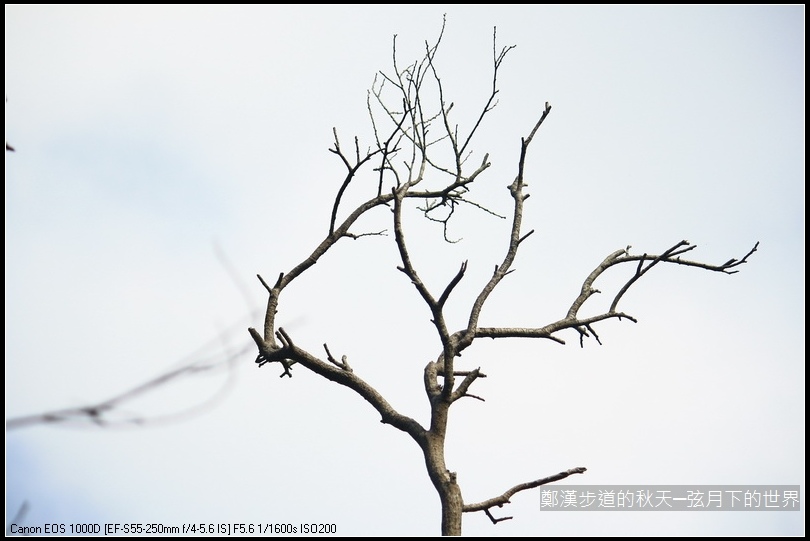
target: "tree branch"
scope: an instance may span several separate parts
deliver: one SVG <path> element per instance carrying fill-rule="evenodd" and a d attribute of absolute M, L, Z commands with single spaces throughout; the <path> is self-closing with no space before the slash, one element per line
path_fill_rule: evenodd
<path fill-rule="evenodd" d="M 566 342 L 552 334 L 567 329 L 575 329 L 580 335 L 580 345 L 583 338 L 592 335 L 601 344 L 598 336 L 591 325 L 609 319 L 626 319 L 637 323 L 635 318 L 626 313 L 616 311 L 619 300 L 634 283 L 655 265 L 662 262 L 693 267 L 728 274 L 736 272 L 728 270 L 746 262 L 757 249 L 759 242 L 740 260 L 732 259 L 720 265 L 715 265 L 694 261 L 680 259 L 680 255 L 697 247 L 682 240 L 660 255 L 629 256 L 626 249 L 615 251 L 605 258 L 585 279 L 579 295 L 572 304 L 565 318 L 541 327 L 529 328 L 485 328 L 481 327 L 474 329 L 473 338 L 543 338 L 553 340 L 561 344 Z M 595 316 L 580 318 L 577 314 L 584 303 L 595 293 L 600 291 L 593 287 L 594 282 L 609 268 L 626 262 L 638 262 L 636 272 L 623 286 L 616 295 L 608 311 Z M 469 330 L 453 332 L 453 337 L 462 345 Z M 501 269 L 496 268 L 496 273 Z"/>
<path fill-rule="evenodd" d="M 327 362 L 318 358 L 296 345 L 284 329 L 280 327 L 279 332 L 284 344 L 279 350 L 270 353 L 273 358 L 266 362 L 278 361 L 283 363 L 285 360 L 291 365 L 296 363 L 329 380 L 344 386 L 354 391 L 368 402 L 381 416 L 381 423 L 389 424 L 409 434 L 420 446 L 424 444 L 425 430 L 417 421 L 399 413 L 371 386 L 353 372 L 347 365 L 343 366 L 333 360 Z"/>
<path fill-rule="evenodd" d="M 514 181 L 508 188 L 514 201 L 512 225 L 506 254 L 501 264 L 497 266 L 491 278 L 481 291 L 472 306 L 466 331 L 459 337 L 458 352 L 460 352 L 471 344 L 476 335 L 479 318 L 485 302 L 494 289 L 507 274 L 517 254 L 518 247 L 531 233 L 521 237 L 521 226 L 524 201 L 529 196 L 523 194 L 525 169 L 526 152 L 535 134 L 550 112 L 551 106 L 547 102 L 545 109 L 529 136 L 521 141 L 521 151 L 518 166 L 518 173 Z"/>
<path fill-rule="evenodd" d="M 467 267 L 467 261 L 464 261 L 461 266 L 458 272 L 451 282 L 448 285 L 440 297 L 437 304 L 438 304 L 439 308 L 443 307 L 449 297 L 450 294 L 455 287 L 462 279 Z"/>
<path fill-rule="evenodd" d="M 588 470 L 584 467 L 576 467 L 550 476 L 533 481 L 516 485 L 506 491 L 502 494 L 484 501 L 472 504 L 465 504 L 463 507 L 463 512 L 471 512 L 486 511 L 494 507 L 501 507 L 506 504 L 510 504 L 510 498 L 519 492 L 561 480 L 575 474 L 582 474 Z M 488 513 L 487 514 L 494 523 L 512 518 L 510 517 L 503 518 L 496 520 Z"/>
<path fill-rule="evenodd" d="M 487 376 L 480 372 L 480 368 L 477 368 L 469 372 L 462 372 L 458 371 L 454 372 L 454 375 L 465 375 L 464 379 L 459 385 L 457 389 L 452 393 L 451 400 L 453 402 L 465 396 L 473 397 L 483 401 L 480 397 L 468 394 L 468 391 L 473 382 L 479 378 L 484 378 Z"/>
<path fill-rule="evenodd" d="M 342 196 L 359 169 L 375 155 L 387 149 L 379 148 L 373 152 L 368 153 L 361 161 L 359 158 L 359 142 L 355 136 L 355 142 L 358 158 L 355 164 L 351 165 L 340 149 L 339 141 L 336 128 L 333 128 L 335 143 L 334 149 L 328 149 L 333 153 L 339 156 L 348 170 L 346 177 L 343 182 L 336 195 L 330 220 L 329 237 L 334 233 L 336 219 L 338 210 Z"/>
<path fill-rule="evenodd" d="M 638 266 L 635 274 L 618 292 L 611 305 L 611 311 L 615 310 L 618 303 L 627 290 L 644 274 L 659 262 L 663 262 L 699 268 L 706 270 L 728 274 L 733 274 L 739 272 L 735 270 L 729 270 L 745 263 L 752 254 L 757 251 L 759 242 L 755 243 L 751 250 L 739 261 L 733 258 L 720 265 L 714 265 L 693 261 L 680 259 L 680 255 L 698 247 L 696 245 L 692 245 L 687 241 L 683 240 L 664 252 L 661 256 L 649 256 L 645 254 L 641 256 L 631 256 L 627 255 L 619 261 L 612 263 L 616 264 L 628 261 L 638 261 Z M 647 260 L 651 261 L 646 267 L 642 266 Z"/>

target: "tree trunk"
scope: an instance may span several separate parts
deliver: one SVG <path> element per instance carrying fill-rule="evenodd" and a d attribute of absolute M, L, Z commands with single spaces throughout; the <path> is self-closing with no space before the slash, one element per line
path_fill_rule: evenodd
<path fill-rule="evenodd" d="M 462 531 L 462 518 L 463 500 L 460 488 L 457 482 L 456 472 L 450 472 L 446 467 L 444 453 L 445 438 L 443 433 L 439 434 L 429 431 L 422 447 L 429 476 L 440 497 L 442 511 L 441 532 L 442 536 L 460 536 Z"/>
<path fill-rule="evenodd" d="M 444 485 L 444 489 L 439 492 L 442 508 L 442 536 L 460 536 L 462 532 L 462 515 L 463 501 L 461 491 L 456 481 L 456 476 L 454 472 L 448 472 L 449 481 Z"/>

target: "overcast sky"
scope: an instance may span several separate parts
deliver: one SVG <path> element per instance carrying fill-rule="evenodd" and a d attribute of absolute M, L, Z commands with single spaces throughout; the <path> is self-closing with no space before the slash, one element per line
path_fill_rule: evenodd
<path fill-rule="evenodd" d="M 464 400 L 452 408 L 446 457 L 469 503 L 494 497 L 516 484 L 582 465 L 589 471 L 557 485 L 801 485 L 805 485 L 805 6 L 668 7 L 420 6 L 126 7 L 121 6 L 5 6 L 6 139 L 17 151 L 5 153 L 5 315 L 6 419 L 105 401 L 188 363 L 217 368 L 178 378 L 109 412 L 110 427 L 41 425 L 6 431 L 6 526 L 27 501 L 21 524 L 70 523 L 334 523 L 339 535 L 437 535 L 441 510 L 418 447 L 352 392 L 296 366 L 289 380 L 274 363 L 257 370 L 247 326 L 261 327 L 266 298 L 256 273 L 271 281 L 304 260 L 328 231 L 329 212 L 346 169 L 329 149 L 335 127 L 346 149 L 357 135 L 363 150 L 373 143 L 365 98 L 377 71 L 390 72 L 394 34 L 401 66 L 415 60 L 448 20 L 436 62 L 459 129 L 470 130 L 491 89 L 493 26 L 500 46 L 516 45 L 502 65 L 497 106 L 483 123 L 471 164 L 487 153 L 492 164 L 470 196 L 496 213 L 508 214 L 519 148 L 548 101 L 553 109 L 530 148 L 524 230 L 537 230 L 522 246 L 512 272 L 487 303 L 481 325 L 539 327 L 563 317 L 589 272 L 611 252 L 632 244 L 631 253 L 659 253 L 683 239 L 698 245 L 691 258 L 717 264 L 745 255 L 758 240 L 759 250 L 732 276 L 686 268 L 659 268 L 643 277 L 623 299 L 623 306 L 639 323 L 609 321 L 595 327 L 603 345 L 563 332 L 566 345 L 527 339 L 492 341 L 472 347 L 458 362 L 488 374 L 471 391 L 487 401 Z M 277 319 L 299 344 L 317 354 L 325 342 L 403 413 L 426 424 L 429 410 L 422 385 L 422 367 L 440 352 L 427 308 L 400 271 L 392 235 L 343 241 L 283 293 Z M 483 513 L 464 515 L 463 532 L 470 535 L 804 535 L 804 513 L 540 513 L 540 491 L 518 493 L 497 515 L 515 517 L 493 526 Z M 448 304 L 451 328 L 464 327 L 470 304 L 506 250 L 507 222 L 468 206 L 451 223 L 452 246 L 443 242 L 441 228 L 407 212 L 405 226 L 416 268 L 437 295 L 466 259 L 469 270 Z M 634 269 L 619 269 L 596 285 L 605 293 L 583 315 L 594 314 Z M 356 233 L 390 228 L 390 213 L 381 210 L 358 224 Z M 376 183 L 370 175 L 347 198 L 355 203 L 375 193 Z"/>

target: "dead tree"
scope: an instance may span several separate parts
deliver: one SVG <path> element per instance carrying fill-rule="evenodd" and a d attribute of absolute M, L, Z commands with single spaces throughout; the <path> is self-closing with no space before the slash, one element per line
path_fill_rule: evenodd
<path fill-rule="evenodd" d="M 431 291 L 420 276 L 416 263 L 411 258 L 402 217 L 413 202 L 425 217 L 443 224 L 446 241 L 448 223 L 459 205 L 471 205 L 492 212 L 469 197 L 470 186 L 490 168 L 488 154 L 474 167 L 466 166 L 471 144 L 487 114 L 495 107 L 499 68 L 512 47 L 498 49 L 493 32 L 492 91 L 470 130 L 463 134 L 451 119 L 452 103 L 447 104 L 434 61 L 445 27 L 434 44 L 425 43 L 424 57 L 402 69 L 398 64 L 395 35 L 393 47 L 393 73 L 376 77 L 371 89 L 368 106 L 375 137 L 374 146 L 364 154 L 356 137 L 351 151 L 344 150 L 334 129 L 334 147 L 329 149 L 345 166 L 345 175 L 337 190 L 329 221 L 328 234 L 305 259 L 271 283 L 258 276 L 268 295 L 263 331 L 248 329 L 258 348 L 257 366 L 279 362 L 283 376 L 291 376 L 296 364 L 357 393 L 376 409 L 383 422 L 408 434 L 422 451 L 429 477 L 441 501 L 441 534 L 461 535 L 463 513 L 484 511 L 494 524 L 512 517 L 494 516 L 492 509 L 507 504 L 516 493 L 586 472 L 586 467 L 574 467 L 559 473 L 519 484 L 485 501 L 465 503 L 457 478 L 445 460 L 445 444 L 450 408 L 463 397 L 475 397 L 471 389 L 478 379 L 487 377 L 480 369 L 457 370 L 455 360 L 479 338 L 495 339 L 521 337 L 540 338 L 564 344 L 560 332 L 574 329 L 582 340 L 591 337 L 599 341 L 595 326 L 608 319 L 636 321 L 633 316 L 620 310 L 619 303 L 631 286 L 656 266 L 667 264 L 732 274 L 757 250 L 757 244 L 740 259 L 730 259 L 718 265 L 683 258 L 697 246 L 681 240 L 659 254 L 630 254 L 630 246 L 610 253 L 585 277 L 579 294 L 571 303 L 564 316 L 541 327 L 479 327 L 479 319 L 489 296 L 511 271 L 519 249 L 534 231 L 523 232 L 521 224 L 527 198 L 526 160 L 531 142 L 552 110 L 548 102 L 528 135 L 521 139 L 516 174 L 507 188 L 512 201 L 509 237 L 502 239 L 507 252 L 469 305 L 468 320 L 464 328 L 452 329 L 445 318 L 445 306 L 457 285 L 464 279 L 468 263 L 463 261 L 454 276 L 441 291 Z M 431 410 L 429 427 L 393 408 L 378 391 L 351 368 L 345 355 L 339 360 L 324 343 L 321 355 L 306 349 L 276 321 L 282 292 L 342 239 L 386 234 L 357 232 L 353 228 L 359 218 L 382 207 L 390 212 L 392 236 L 401 261 L 397 268 L 409 280 L 428 309 L 438 337 L 437 357 L 423 368 L 424 391 Z M 582 315 L 584 304 L 598 292 L 594 283 L 608 269 L 621 265 L 634 269 L 629 279 L 614 293 L 608 310 L 592 315 Z M 369 198 L 349 212 L 340 208 L 343 196 L 351 182 L 364 172 L 374 175 L 376 189 L 369 194 Z M 439 96 L 436 104 L 429 104 L 427 86 Z"/>

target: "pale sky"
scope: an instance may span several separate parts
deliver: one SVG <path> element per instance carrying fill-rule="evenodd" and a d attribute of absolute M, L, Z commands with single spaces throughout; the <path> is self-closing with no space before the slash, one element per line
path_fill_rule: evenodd
<path fill-rule="evenodd" d="M 567 344 L 525 339 L 477 342 L 458 362 L 488 374 L 471 391 L 487 401 L 463 401 L 452 408 L 446 457 L 469 503 L 495 497 L 514 485 L 581 465 L 588 472 L 555 485 L 800 485 L 805 488 L 805 105 L 804 6 L 398 6 L 5 6 L 6 139 L 17 151 L 5 153 L 6 419 L 101 402 L 187 364 L 226 366 L 180 378 L 113 410 L 109 420 L 157 419 L 142 426 L 42 425 L 6 431 L 6 527 L 26 501 L 25 526 L 53 523 L 333 523 L 339 535 L 438 535 L 441 507 L 414 441 L 390 426 L 359 396 L 299 367 L 283 380 L 277 364 L 257 368 L 247 326 L 261 328 L 266 297 L 256 273 L 271 282 L 306 258 L 328 230 L 332 202 L 346 171 L 329 149 L 336 127 L 344 147 L 373 144 L 365 97 L 377 71 L 391 72 L 393 34 L 402 65 L 413 62 L 448 20 L 436 63 L 460 130 L 469 129 L 490 92 L 493 26 L 499 46 L 515 45 L 500 69 L 498 105 L 485 120 L 471 162 L 488 153 L 492 166 L 476 184 L 472 198 L 502 215 L 509 212 L 519 146 L 549 101 L 553 109 L 529 150 L 524 231 L 536 231 L 521 247 L 514 269 L 486 305 L 481 325 L 539 327 L 563 317 L 586 276 L 610 253 L 631 244 L 635 253 L 659 253 L 683 239 L 698 245 L 691 258 L 717 264 L 760 248 L 734 276 L 673 267 L 652 270 L 629 291 L 621 307 L 639 323 L 608 321 L 596 327 L 602 342 L 580 345 L 575 331 L 560 334 Z M 343 241 L 284 291 L 277 319 L 300 345 L 317 354 L 325 343 L 401 412 L 426 424 L 429 412 L 421 371 L 441 350 L 427 308 L 401 272 L 392 235 Z M 463 534 L 485 536 L 596 535 L 804 535 L 804 513 L 541 513 L 539 492 L 521 492 L 497 515 L 515 517 L 493 526 L 483 513 L 464 514 Z M 466 259 L 469 270 L 448 304 L 448 319 L 455 330 L 465 325 L 469 306 L 506 250 L 507 222 L 469 207 L 451 223 L 452 246 L 442 241 L 441 228 L 407 212 L 405 226 L 416 268 L 437 295 Z M 626 267 L 596 285 L 606 294 L 586 313 L 594 313 L 634 270 Z M 390 213 L 378 212 L 358 224 L 358 232 L 390 229 Z M 356 203 L 375 194 L 371 176 L 350 195 Z"/>

